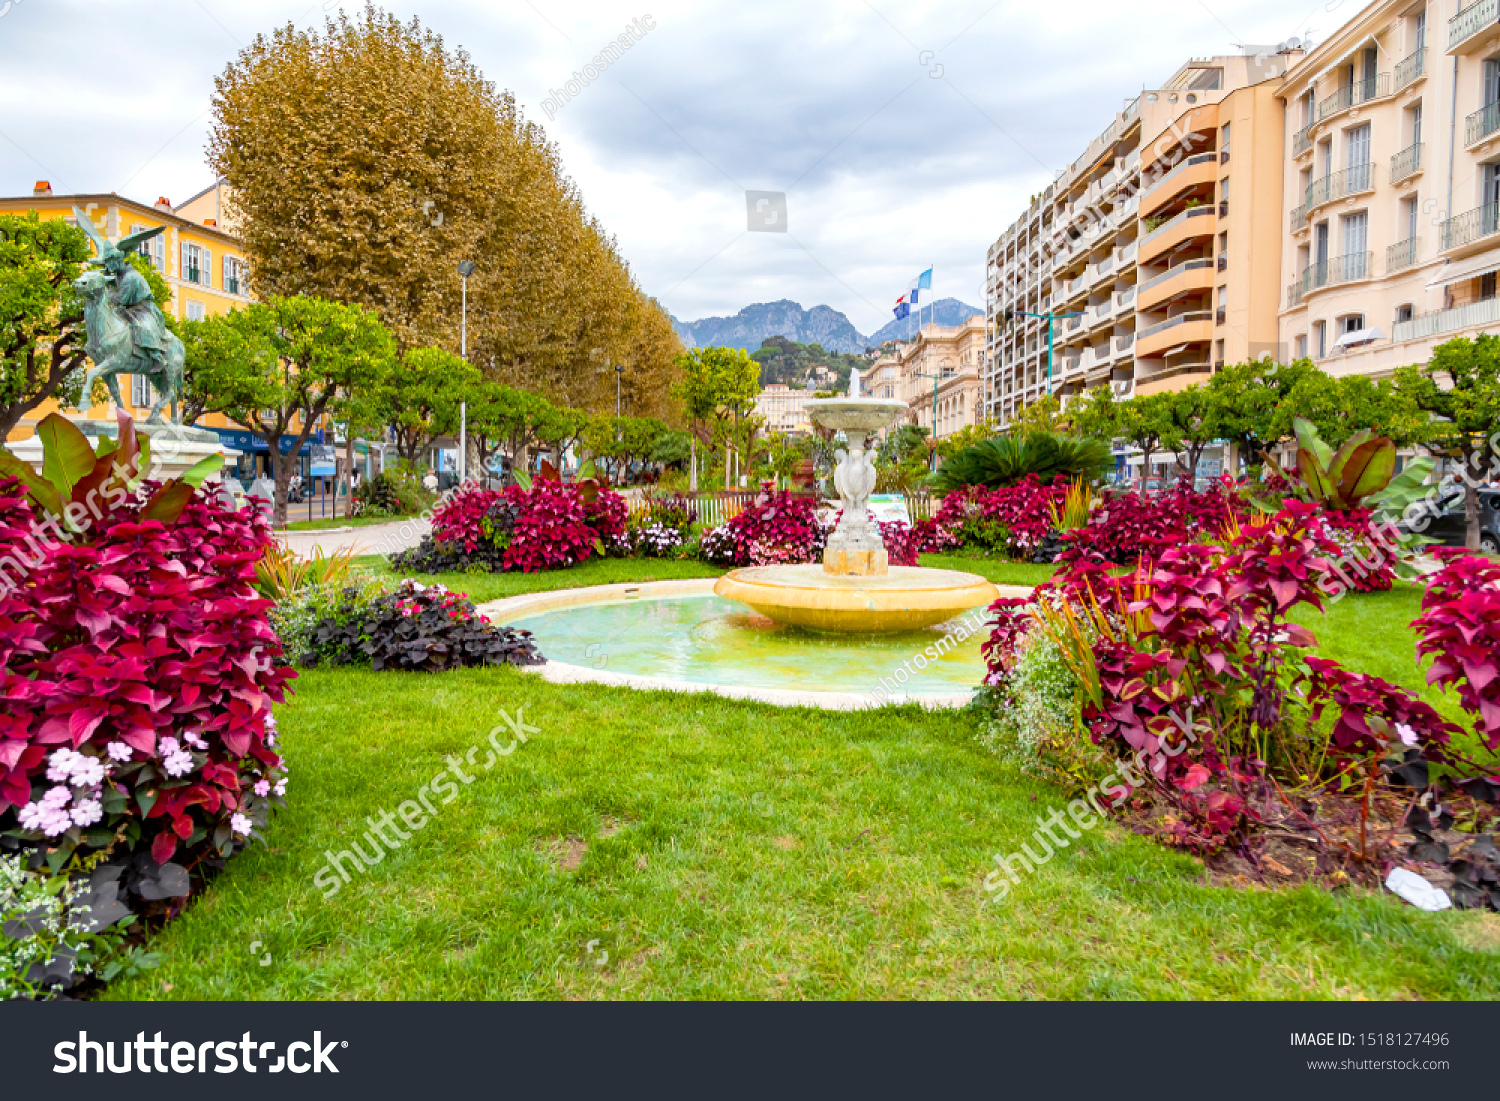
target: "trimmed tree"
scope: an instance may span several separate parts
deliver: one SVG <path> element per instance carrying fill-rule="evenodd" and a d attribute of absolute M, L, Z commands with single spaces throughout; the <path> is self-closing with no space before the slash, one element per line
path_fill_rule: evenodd
<path fill-rule="evenodd" d="M 216 353 L 190 364 L 198 391 L 204 396 L 206 411 L 222 413 L 266 442 L 275 489 L 274 522 L 285 526 L 287 489 L 300 449 L 310 438 L 325 414 L 351 395 L 381 386 L 395 363 L 395 344 L 389 332 L 370 309 L 310 297 L 276 298 L 206 320 L 203 329 Z M 287 452 L 281 450 L 282 436 L 292 436 Z"/>
<path fill-rule="evenodd" d="M 455 354 L 438 348 L 427 347 L 408 352 L 379 388 L 377 400 L 382 410 L 382 419 L 390 426 L 399 456 L 413 463 L 423 447 L 438 436 L 457 434 L 459 427 L 461 402 L 482 382 L 479 370 Z"/>
<path fill-rule="evenodd" d="M 1459 337 L 1436 347 L 1428 364 L 1398 368 L 1394 377 L 1398 391 L 1434 418 L 1428 428 L 1427 448 L 1458 461 L 1465 490 L 1466 546 L 1471 552 L 1480 550 L 1480 525 L 1478 487 L 1500 467 L 1500 336 L 1482 333 L 1473 339 Z M 1496 462 L 1486 471 L 1485 452 L 1495 451 Z"/>
<path fill-rule="evenodd" d="M 752 401 L 759 392 L 759 365 L 742 349 L 713 346 L 686 350 L 674 362 L 681 373 L 681 380 L 673 390 L 673 394 L 682 401 L 691 424 L 690 447 L 690 491 L 698 491 L 697 445 L 700 422 L 709 419 L 724 421 L 735 415 L 741 406 Z M 728 478 L 728 446 L 726 433 L 726 481 Z"/>

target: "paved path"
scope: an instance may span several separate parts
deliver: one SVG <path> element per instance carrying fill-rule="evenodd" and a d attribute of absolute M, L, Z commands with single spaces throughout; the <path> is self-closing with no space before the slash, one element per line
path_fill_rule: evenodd
<path fill-rule="evenodd" d="M 290 546 L 302 558 L 311 558 L 315 548 L 321 548 L 325 555 L 347 546 L 354 546 L 359 554 L 386 554 L 416 546 L 424 535 L 430 531 L 430 521 L 415 518 L 388 523 L 352 528 L 348 530 L 300 531 L 277 533 L 277 540 Z"/>

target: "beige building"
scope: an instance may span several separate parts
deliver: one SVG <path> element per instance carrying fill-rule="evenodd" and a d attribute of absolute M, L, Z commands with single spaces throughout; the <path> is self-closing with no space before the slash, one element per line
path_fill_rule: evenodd
<path fill-rule="evenodd" d="M 981 400 L 986 414 L 1005 424 L 1021 409 L 1051 392 L 1066 402 L 1094 386 L 1111 385 L 1120 397 L 1182 388 L 1206 379 L 1219 365 L 1279 352 L 1280 281 L 1275 277 L 1286 216 L 1280 193 L 1284 118 L 1278 94 L 1287 68 L 1300 62 L 1301 52 L 1246 46 L 1244 55 L 1195 59 L 1183 65 L 1163 86 L 1133 99 L 988 250 L 986 285 L 988 338 Z M 1047 321 L 1026 314 L 1054 314 L 1050 366 Z"/>
<path fill-rule="evenodd" d="M 980 398 L 980 373 L 985 361 L 985 319 L 977 314 L 959 326 L 924 325 L 912 341 L 897 345 L 895 351 L 880 356 L 862 376 L 861 392 L 869 396 L 906 400 L 909 407 L 907 422 L 929 429 L 930 438 L 939 439 L 977 421 L 985 415 Z M 936 423 L 934 429 L 934 391 L 936 386 Z"/>
<path fill-rule="evenodd" d="M 765 418 L 767 432 L 783 434 L 810 433 L 812 427 L 806 408 L 806 402 L 814 397 L 816 391 L 798 388 L 790 388 L 783 384 L 771 384 L 762 389 L 756 400 L 754 413 Z"/>
<path fill-rule="evenodd" d="M 1397 366 L 1427 361 L 1435 344 L 1500 324 L 1496 284 L 1500 258 L 1500 3 L 1376 1 L 1313 51 L 1279 88 L 1288 113 L 1288 148 L 1283 162 L 1285 215 L 1281 264 L 1285 289 L 1279 331 L 1292 356 L 1307 355 L 1332 374 L 1387 374 Z"/>

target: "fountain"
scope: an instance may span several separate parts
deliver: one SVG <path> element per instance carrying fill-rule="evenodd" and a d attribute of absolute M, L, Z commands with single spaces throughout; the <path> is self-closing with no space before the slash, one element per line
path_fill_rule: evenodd
<path fill-rule="evenodd" d="M 822 563 L 742 568 L 732 571 L 716 582 L 713 592 L 749 606 L 773 621 L 821 631 L 875 633 L 915 630 L 938 624 L 997 598 L 998 589 L 980 576 L 963 572 L 891 565 L 878 529 L 869 522 L 868 499 L 876 484 L 875 462 L 866 447 L 868 436 L 889 424 L 908 407 L 901 401 L 860 396 L 858 371 L 851 374 L 850 396 L 809 401 L 806 406 L 813 423 L 845 434 L 847 447 L 839 451 L 834 480 L 842 508 L 841 518 L 827 542 Z"/>

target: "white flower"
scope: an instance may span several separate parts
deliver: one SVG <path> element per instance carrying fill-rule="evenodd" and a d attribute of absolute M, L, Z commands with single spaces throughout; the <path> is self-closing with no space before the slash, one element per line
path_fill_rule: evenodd
<path fill-rule="evenodd" d="M 190 772 L 193 766 L 192 756 L 186 751 L 178 749 L 167 755 L 163 762 L 163 768 L 170 777 L 179 777 Z"/>
<path fill-rule="evenodd" d="M 209 748 L 207 742 L 203 740 L 199 733 L 189 731 L 184 736 L 185 743 L 196 750 L 205 751 Z"/>
<path fill-rule="evenodd" d="M 248 836 L 250 832 L 252 824 L 250 819 L 245 814 L 235 813 L 231 819 L 231 828 L 234 833 L 241 836 Z"/>
<path fill-rule="evenodd" d="M 57 836 L 67 831 L 73 823 L 67 805 L 71 794 L 66 786 L 58 786 L 49 790 L 40 802 L 29 802 L 21 810 L 18 818 L 23 829 L 38 831 L 48 836 Z"/>
<path fill-rule="evenodd" d="M 75 758 L 82 756 L 71 749 L 65 748 L 59 748 L 50 755 L 47 773 L 47 779 L 60 783 L 67 780 L 72 774 Z"/>
<path fill-rule="evenodd" d="M 56 786 L 51 789 L 43 796 L 42 805 L 55 808 L 64 806 L 69 802 L 71 794 L 66 786 Z"/>
<path fill-rule="evenodd" d="M 176 738 L 165 736 L 158 740 L 158 754 L 164 758 L 180 752 L 180 745 Z"/>
<path fill-rule="evenodd" d="M 1417 733 L 1408 724 L 1398 723 L 1395 726 L 1395 731 L 1404 745 L 1409 746 L 1417 746 L 1419 739 Z"/>
<path fill-rule="evenodd" d="M 253 790 L 256 795 L 263 798 L 267 796 L 271 789 L 271 783 L 266 779 L 260 779 L 253 785 Z"/>
<path fill-rule="evenodd" d="M 103 781 L 105 774 L 105 767 L 102 761 L 95 758 L 80 755 L 74 763 L 72 774 L 72 784 L 77 787 L 96 787 Z"/>
<path fill-rule="evenodd" d="M 274 793 L 278 796 L 284 796 L 287 785 L 287 780 L 284 778 L 277 781 L 273 788 Z"/>
<path fill-rule="evenodd" d="M 106 752 L 111 759 L 122 762 L 130 760 L 133 752 L 132 747 L 125 743 L 118 741 L 112 741 L 106 745 Z"/>
<path fill-rule="evenodd" d="M 80 827 L 88 826 L 102 819 L 102 809 L 101 802 L 97 799 L 85 799 L 75 805 L 71 812 L 71 816 L 73 824 Z"/>

